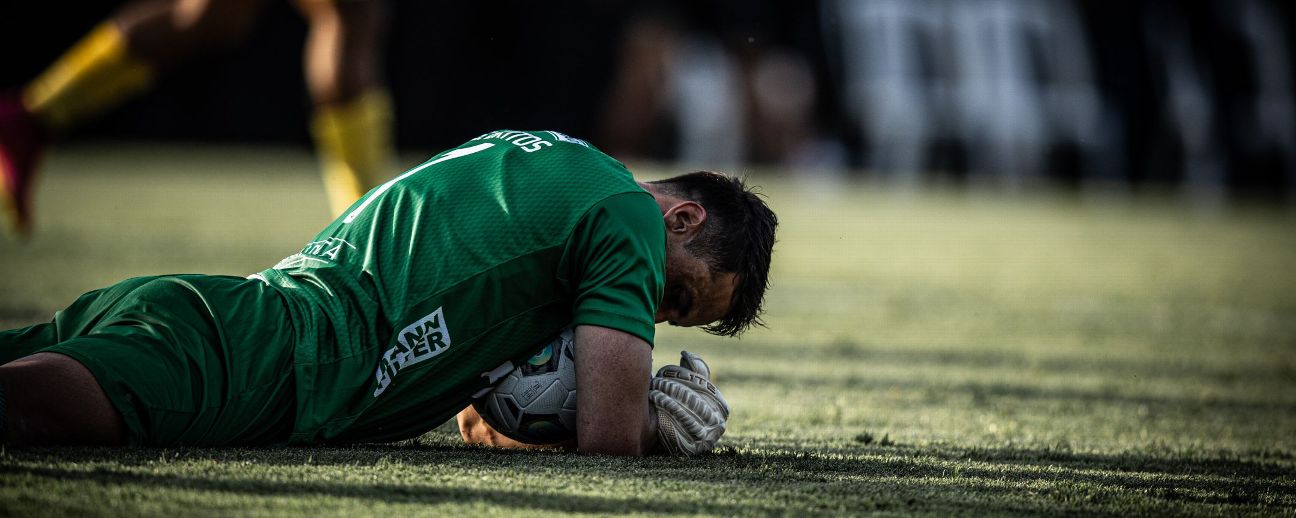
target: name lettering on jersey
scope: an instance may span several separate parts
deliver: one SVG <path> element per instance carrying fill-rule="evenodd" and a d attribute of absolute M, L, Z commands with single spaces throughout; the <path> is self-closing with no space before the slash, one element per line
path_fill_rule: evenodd
<path fill-rule="evenodd" d="M 311 242 L 304 246 L 300 253 L 306 256 L 318 258 L 326 258 L 332 261 L 338 261 L 339 255 L 345 251 L 344 246 L 352 250 L 357 250 L 355 246 L 343 239 L 334 237 L 331 237 L 324 240 Z"/>
<path fill-rule="evenodd" d="M 435 311 L 404 328 L 397 334 L 397 344 L 384 353 L 375 372 L 375 377 L 378 385 L 372 396 L 378 397 L 389 387 L 393 379 L 400 371 L 438 356 L 450 347 L 451 341 L 444 319 L 443 308 L 438 307 Z"/>
<path fill-rule="evenodd" d="M 553 146 L 553 143 L 546 141 L 541 138 L 526 132 L 516 131 L 497 131 L 485 134 L 471 140 L 495 139 L 507 141 L 517 146 L 524 151 L 529 153 L 538 151 L 544 148 Z"/>

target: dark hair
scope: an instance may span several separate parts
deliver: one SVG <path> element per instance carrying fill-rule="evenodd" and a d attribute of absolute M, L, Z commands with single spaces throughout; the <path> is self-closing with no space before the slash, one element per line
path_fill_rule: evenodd
<path fill-rule="evenodd" d="M 706 211 L 707 217 L 698 235 L 685 246 L 688 251 L 706 262 L 712 273 L 737 273 L 739 285 L 735 291 L 728 314 L 716 323 L 703 328 L 709 333 L 724 336 L 737 336 L 754 324 L 763 326 L 761 319 L 763 297 L 769 283 L 768 277 L 778 219 L 762 199 L 762 195 L 748 188 L 743 179 L 708 171 L 698 171 L 663 180 L 650 182 L 674 196 L 699 203 Z"/>

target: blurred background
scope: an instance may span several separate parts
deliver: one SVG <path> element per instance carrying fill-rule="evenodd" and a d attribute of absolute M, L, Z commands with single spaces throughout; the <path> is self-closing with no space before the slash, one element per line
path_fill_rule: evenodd
<path fill-rule="evenodd" d="M 618 158 L 725 168 L 764 166 L 781 173 L 876 177 L 908 186 L 934 182 L 983 183 L 1009 190 L 1040 185 L 1172 190 L 1212 203 L 1238 196 L 1287 204 L 1296 196 L 1296 106 L 1293 102 L 1293 6 L 1276 0 L 1159 1 L 1071 0 L 633 0 L 443 2 L 390 0 L 383 61 L 395 106 L 397 143 L 403 151 L 437 151 L 493 128 L 555 129 L 588 139 Z M 306 122 L 310 104 L 302 76 L 302 48 L 308 25 L 287 2 L 268 2 L 244 43 L 190 62 L 163 76 L 153 90 L 65 135 L 62 140 L 117 139 L 311 146 Z M 0 9 L 0 89 L 15 89 L 33 78 L 121 3 L 66 4 L 12 1 Z"/>

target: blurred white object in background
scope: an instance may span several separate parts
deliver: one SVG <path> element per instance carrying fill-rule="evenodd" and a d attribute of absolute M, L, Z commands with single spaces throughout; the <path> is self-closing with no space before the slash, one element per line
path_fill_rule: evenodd
<path fill-rule="evenodd" d="M 1011 189 L 1046 171 L 1049 150 L 1064 144 L 1079 150 L 1082 175 L 1121 175 L 1121 136 L 1114 111 L 1095 83 L 1089 46 L 1074 7 L 1066 0 L 840 0 L 824 4 L 826 25 L 839 29 L 834 35 L 841 50 L 843 94 L 849 112 L 857 120 L 864 137 L 865 166 L 896 177 L 902 183 L 916 183 L 922 171 L 932 168 L 932 145 L 939 140 L 956 140 L 967 153 L 970 170 Z"/>
<path fill-rule="evenodd" d="M 865 152 L 864 167 L 889 175 L 902 184 L 915 184 L 930 165 L 925 157 L 938 132 L 932 87 L 925 69 L 924 48 L 934 50 L 933 37 L 942 30 L 942 18 L 939 3 L 933 0 L 840 0 L 824 3 L 825 17 L 836 22 L 824 25 L 839 28 L 845 108 L 861 127 Z"/>
<path fill-rule="evenodd" d="M 712 38 L 693 36 L 685 38 L 678 53 L 671 56 L 667 64 L 668 71 L 667 102 L 676 118 L 678 137 L 678 160 L 687 164 L 705 164 L 709 167 L 731 168 L 741 163 L 746 146 L 744 93 L 736 63 L 719 43 Z"/>

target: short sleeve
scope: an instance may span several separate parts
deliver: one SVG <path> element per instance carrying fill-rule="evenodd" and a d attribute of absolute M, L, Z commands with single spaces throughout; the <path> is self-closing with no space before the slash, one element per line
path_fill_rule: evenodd
<path fill-rule="evenodd" d="M 665 244 L 665 229 L 658 205 L 649 193 L 621 193 L 607 198 L 592 207 L 575 226 L 566 247 L 564 261 L 569 285 L 574 290 L 573 325 L 596 325 L 619 330 L 639 337 L 653 345 L 656 310 L 664 290 Z"/>

